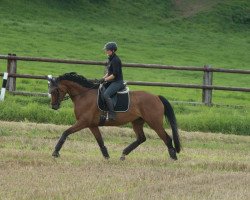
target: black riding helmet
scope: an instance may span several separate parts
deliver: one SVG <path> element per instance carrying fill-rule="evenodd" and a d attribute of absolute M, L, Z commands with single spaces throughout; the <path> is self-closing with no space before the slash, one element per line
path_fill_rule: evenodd
<path fill-rule="evenodd" d="M 106 50 L 110 50 L 115 52 L 116 50 L 117 52 L 117 48 L 118 48 L 116 43 L 114 42 L 109 42 L 105 44 L 104 49 Z"/>

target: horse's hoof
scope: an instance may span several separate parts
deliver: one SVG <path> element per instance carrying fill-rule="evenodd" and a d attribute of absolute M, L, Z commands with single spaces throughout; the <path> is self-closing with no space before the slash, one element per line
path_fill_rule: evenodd
<path fill-rule="evenodd" d="M 59 152 L 55 151 L 52 153 L 52 156 L 55 158 L 61 157 L 60 156 Z"/>
<path fill-rule="evenodd" d="M 104 157 L 107 161 L 110 157 L 108 156 L 104 156 Z"/>
<path fill-rule="evenodd" d="M 106 147 L 105 146 L 102 148 L 101 149 L 102 154 L 105 159 L 109 159 L 110 157 Z"/>
<path fill-rule="evenodd" d="M 121 161 L 124 161 L 125 159 L 125 155 L 122 155 L 120 158 Z"/>
<path fill-rule="evenodd" d="M 176 149 L 175 148 L 172 148 L 168 149 L 168 151 L 170 156 L 173 160 L 177 160 Z"/>

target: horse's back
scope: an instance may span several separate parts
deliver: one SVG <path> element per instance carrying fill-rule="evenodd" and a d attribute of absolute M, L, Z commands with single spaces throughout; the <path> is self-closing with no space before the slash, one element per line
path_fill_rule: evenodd
<path fill-rule="evenodd" d="M 164 106 L 161 101 L 159 97 L 153 94 L 143 91 L 132 91 L 131 93 L 130 91 L 131 99 L 131 107 L 139 109 L 139 111 L 143 114 L 159 114 L 163 115 L 164 110 Z"/>
<path fill-rule="evenodd" d="M 141 91 L 131 91 L 130 94 L 132 99 L 136 101 L 137 102 L 143 103 L 142 102 L 146 103 L 159 102 L 159 103 L 161 102 L 158 96 L 150 93 L 149 92 Z"/>

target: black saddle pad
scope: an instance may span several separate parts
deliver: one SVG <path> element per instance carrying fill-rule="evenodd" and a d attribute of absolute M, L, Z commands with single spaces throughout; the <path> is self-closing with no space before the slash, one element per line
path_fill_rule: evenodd
<path fill-rule="evenodd" d="M 124 112 L 128 111 L 130 103 L 130 97 L 129 92 L 125 92 L 127 93 L 117 93 L 113 98 L 112 96 L 112 100 L 114 104 L 114 110 L 117 112 Z M 101 96 L 100 90 L 98 90 L 98 95 L 97 100 L 98 104 L 98 108 L 103 111 L 108 111 L 106 104 Z"/>

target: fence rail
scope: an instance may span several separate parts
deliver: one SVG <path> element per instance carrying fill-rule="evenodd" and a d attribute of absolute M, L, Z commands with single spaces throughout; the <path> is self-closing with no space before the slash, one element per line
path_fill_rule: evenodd
<path fill-rule="evenodd" d="M 203 85 L 191 84 L 169 83 L 151 82 L 131 81 L 127 81 L 128 85 L 151 86 L 169 87 L 184 88 L 198 89 L 202 89 L 202 103 L 208 105 L 212 105 L 212 91 L 215 90 L 233 91 L 246 92 L 250 92 L 250 88 L 233 87 L 221 86 L 216 86 L 212 84 L 213 80 L 213 72 L 226 73 L 250 74 L 250 70 L 231 69 L 215 68 L 210 67 L 212 66 L 206 65 L 203 67 L 181 66 L 172 66 L 155 64 L 123 63 L 123 67 L 156 69 L 171 70 L 199 71 L 203 72 Z M 11 92 L 15 94 L 21 94 L 26 95 L 32 93 L 26 92 L 20 92 L 16 91 L 16 78 L 40 79 L 47 80 L 48 78 L 47 76 L 43 76 L 23 74 L 17 74 L 17 61 L 47 62 L 54 63 L 74 64 L 102 66 L 106 65 L 106 62 L 85 60 L 79 60 L 57 59 L 51 58 L 29 57 L 25 57 L 17 56 L 14 54 L 10 54 L 8 55 L 0 55 L 0 59 L 7 60 L 7 71 L 9 75 L 7 86 L 7 89 Z M 46 93 L 36 93 L 39 95 L 45 96 Z M 0 76 L 3 76 L 3 73 L 0 73 Z"/>
<path fill-rule="evenodd" d="M 206 85 L 188 84 L 170 83 L 152 82 L 133 81 L 127 81 L 128 86 L 129 85 L 148 86 L 170 87 L 182 88 L 205 89 L 216 90 L 233 91 L 250 92 L 250 88 L 229 87 L 222 86 Z M 24 74 L 10 74 L 7 76 L 11 77 L 20 78 L 35 79 L 48 80 L 48 76 L 43 76 Z M 0 73 L 0 76 L 3 76 L 3 73 Z"/>
<path fill-rule="evenodd" d="M 155 64 L 150 64 L 130 63 L 123 63 L 123 67 L 140 68 L 163 69 L 174 70 L 197 71 L 217 72 L 228 73 L 229 73 L 250 74 L 250 70 L 231 69 L 215 68 L 210 68 L 205 66 L 203 67 L 182 66 L 174 66 Z M 0 55 L 0 59 L 9 60 L 31 61 L 36 62 L 44 62 L 57 63 L 72 64 L 93 65 L 99 66 L 102 65 L 102 66 L 106 65 L 106 62 L 100 61 L 80 60 L 59 59 L 50 58 L 34 57 L 30 57 L 16 56 L 15 54 L 11 54 L 9 55 Z"/>
<path fill-rule="evenodd" d="M 21 78 L 34 79 L 38 79 L 47 80 L 48 78 L 49 77 L 45 76 L 40 75 L 42 76 L 36 75 L 22 74 L 17 74 L 9 73 L 8 76 L 10 77 L 17 78 Z M 3 76 L 3 73 L 0 73 L 0 76 Z"/>

